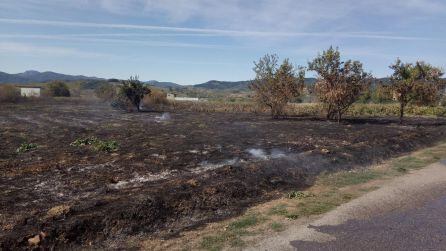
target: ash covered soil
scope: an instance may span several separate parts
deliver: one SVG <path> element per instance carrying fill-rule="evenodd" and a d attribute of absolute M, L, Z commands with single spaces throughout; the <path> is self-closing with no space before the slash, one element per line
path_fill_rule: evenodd
<path fill-rule="evenodd" d="M 268 116 L 251 114 L 173 112 L 168 114 L 146 112 L 140 113 L 123 113 L 112 109 L 108 105 L 68 100 L 53 101 L 0 106 L 0 245 L 1 249 L 60 248 L 96 247 L 101 248 L 130 248 L 129 238 L 168 238 L 205 223 L 235 216 L 251 205 L 280 196 L 285 191 L 300 189 L 311 185 L 315 176 L 321 172 L 363 167 L 423 147 L 429 146 L 446 139 L 446 119 L 410 118 L 404 126 L 397 125 L 397 119 L 352 119 L 340 124 L 312 118 L 298 118 L 283 120 L 271 120 Z M 105 140 L 115 140 L 120 146 L 115 152 L 99 152 L 89 147 L 77 147 L 69 145 L 75 140 L 92 136 Z M 36 143 L 36 149 L 20 154 L 15 151 L 23 143 Z"/>

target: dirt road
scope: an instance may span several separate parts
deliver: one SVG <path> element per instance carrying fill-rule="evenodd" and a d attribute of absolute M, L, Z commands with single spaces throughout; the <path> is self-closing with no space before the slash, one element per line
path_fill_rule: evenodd
<path fill-rule="evenodd" d="M 294 227 L 273 238 L 267 239 L 249 249 L 256 250 L 446 250 L 446 200 L 446 161 L 442 161 L 426 168 L 398 178 L 377 190 L 341 206 L 307 225 Z"/>

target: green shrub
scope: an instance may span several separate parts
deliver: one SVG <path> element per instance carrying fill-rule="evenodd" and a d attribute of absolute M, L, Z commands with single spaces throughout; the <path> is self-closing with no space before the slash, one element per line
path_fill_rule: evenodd
<path fill-rule="evenodd" d="M 60 81 L 54 81 L 48 84 L 48 95 L 54 97 L 70 97 L 71 94 L 69 89 L 67 85 L 64 82 Z"/>
<path fill-rule="evenodd" d="M 20 145 L 16 150 L 17 153 L 23 153 L 33 150 L 37 148 L 37 144 L 33 143 L 24 143 Z"/>
<path fill-rule="evenodd" d="M 104 141 L 92 136 L 93 137 L 82 138 L 76 140 L 69 145 L 77 147 L 87 146 L 91 146 L 94 151 L 98 151 L 111 152 L 116 151 L 118 148 L 118 144 L 116 141 L 112 140 Z"/>

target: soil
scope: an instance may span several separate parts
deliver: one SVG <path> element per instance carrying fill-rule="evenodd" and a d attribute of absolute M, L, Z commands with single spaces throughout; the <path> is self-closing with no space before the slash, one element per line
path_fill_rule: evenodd
<path fill-rule="evenodd" d="M 446 139 L 446 120 L 430 118 L 409 118 L 404 126 L 399 126 L 397 118 L 349 119 L 340 124 L 306 117 L 272 120 L 267 116 L 251 114 L 205 113 L 176 112 L 167 114 L 153 112 L 125 113 L 114 110 L 106 104 L 67 99 L 0 106 L 0 204 L 0 249 L 67 248 L 132 248 L 126 240 L 130 238 L 170 238 L 188 229 L 195 228 L 205 223 L 220 220 L 240 214 L 249 206 L 278 197 L 285 191 L 300 189 L 311 185 L 315 176 L 321 172 L 362 167 L 424 147 L 429 146 Z M 92 136 L 105 140 L 115 140 L 120 147 L 114 152 L 95 151 L 92 147 L 70 145 L 73 141 Z M 23 143 L 35 143 L 38 147 L 24 153 L 16 153 L 16 149 Z"/>

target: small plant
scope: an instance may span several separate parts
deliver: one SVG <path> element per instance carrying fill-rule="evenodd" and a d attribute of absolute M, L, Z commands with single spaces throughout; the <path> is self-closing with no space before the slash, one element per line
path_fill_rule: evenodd
<path fill-rule="evenodd" d="M 89 137 L 76 140 L 69 145 L 77 147 L 87 146 L 91 146 L 94 151 L 98 151 L 111 152 L 116 151 L 118 148 L 118 144 L 117 142 L 113 140 L 105 141 L 99 139 L 93 136 Z"/>
<path fill-rule="evenodd" d="M 94 150 L 97 151 L 112 152 L 117 150 L 118 148 L 118 144 L 116 141 L 112 140 L 108 141 L 98 141 L 94 144 L 92 145 Z"/>
<path fill-rule="evenodd" d="M 31 143 L 24 143 L 20 145 L 16 150 L 17 153 L 24 153 L 32 150 L 37 148 L 37 144 Z"/>
<path fill-rule="evenodd" d="M 84 138 L 75 140 L 75 141 L 70 144 L 72 146 L 77 146 L 75 147 L 91 145 L 98 141 L 98 139 L 96 137 L 92 136 L 90 137 Z"/>
<path fill-rule="evenodd" d="M 314 194 L 301 191 L 291 191 L 293 192 L 289 192 L 286 197 L 289 199 L 301 199 L 310 197 L 314 197 Z"/>
<path fill-rule="evenodd" d="M 300 216 L 301 215 L 297 212 L 291 212 L 293 213 L 289 213 L 284 216 L 289 219 L 294 220 L 298 219 Z"/>

